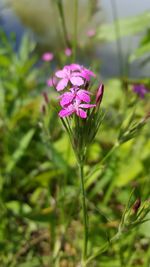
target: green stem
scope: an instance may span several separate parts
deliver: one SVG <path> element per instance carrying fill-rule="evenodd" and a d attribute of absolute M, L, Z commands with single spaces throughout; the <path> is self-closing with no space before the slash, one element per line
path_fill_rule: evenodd
<path fill-rule="evenodd" d="M 60 17 L 60 23 L 62 26 L 64 36 L 65 42 L 67 47 L 70 47 L 70 42 L 68 37 L 67 30 L 66 26 L 64 13 L 63 8 L 62 1 L 60 0 L 58 0 L 56 1 Z"/>
<path fill-rule="evenodd" d="M 77 39 L 78 31 L 78 0 L 74 0 L 74 31 L 73 46 L 73 57 L 72 59 L 74 63 L 76 59 L 77 44 L 77 41 L 78 37 Z"/>
<path fill-rule="evenodd" d="M 114 144 L 114 145 L 106 155 L 107 156 L 104 156 L 102 160 L 97 165 L 93 167 L 90 173 L 86 176 L 86 180 L 88 180 L 96 171 L 100 169 L 101 166 L 102 168 L 103 163 L 111 156 L 116 149 L 120 145 L 118 141 Z"/>
<path fill-rule="evenodd" d="M 82 202 L 83 217 L 84 229 L 84 238 L 83 242 L 82 259 L 82 267 L 85 267 L 86 265 L 87 254 L 88 238 L 88 230 L 87 213 L 86 200 L 84 184 L 84 176 L 83 167 L 83 163 L 79 163 L 79 168 L 81 183 Z"/>
<path fill-rule="evenodd" d="M 118 140 L 114 145 L 109 151 L 106 155 L 107 156 L 104 156 L 100 163 L 103 164 L 113 153 L 119 145 L 119 144 Z"/>
<path fill-rule="evenodd" d="M 86 264 L 86 265 L 88 264 L 99 256 L 106 251 L 107 251 L 110 246 L 111 245 L 120 239 L 122 235 L 122 232 L 118 232 L 115 236 L 103 245 L 100 247 L 101 248 L 96 251 L 98 252 L 95 252 L 92 256 L 87 259 Z"/>
<path fill-rule="evenodd" d="M 115 28 L 116 38 L 116 42 L 118 57 L 118 58 L 120 73 L 121 78 L 124 74 L 123 56 L 122 49 L 122 44 L 120 38 L 120 29 L 118 19 L 118 14 L 117 9 L 116 0 L 110 0 L 111 4 L 113 16 Z"/>

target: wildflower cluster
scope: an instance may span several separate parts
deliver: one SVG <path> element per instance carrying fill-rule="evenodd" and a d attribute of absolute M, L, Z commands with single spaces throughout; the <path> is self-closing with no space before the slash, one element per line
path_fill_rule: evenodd
<path fill-rule="evenodd" d="M 91 99 L 90 97 L 90 93 L 87 89 L 86 91 L 85 88 L 90 80 L 91 76 L 95 77 L 95 74 L 91 71 L 77 64 L 72 64 L 64 67 L 63 69 L 56 72 L 55 75 L 59 80 L 56 87 L 57 91 L 60 91 L 65 90 L 65 91 L 60 97 L 60 104 L 62 108 L 62 109 L 59 113 L 60 118 L 61 117 L 66 117 L 72 115 L 74 112 L 78 116 L 82 118 L 87 118 L 87 113 L 83 110 L 86 109 L 92 108 L 96 106 L 95 104 L 90 104 Z"/>
<path fill-rule="evenodd" d="M 61 108 L 59 112 L 59 116 L 61 119 L 70 137 L 73 147 L 76 151 L 77 156 L 85 154 L 86 146 L 92 141 L 96 134 L 99 127 L 101 121 L 101 117 L 99 112 L 99 108 L 103 95 L 104 88 L 101 83 L 95 96 L 90 90 L 92 86 L 91 79 L 97 76 L 90 70 L 78 64 L 71 64 L 63 67 L 64 68 L 55 72 L 55 76 L 51 80 L 56 89 L 60 94 L 59 99 L 59 103 Z M 91 103 L 94 101 L 96 103 Z"/>

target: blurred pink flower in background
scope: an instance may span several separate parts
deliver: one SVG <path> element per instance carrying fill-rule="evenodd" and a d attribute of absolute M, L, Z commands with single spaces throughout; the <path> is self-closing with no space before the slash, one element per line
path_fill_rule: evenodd
<path fill-rule="evenodd" d="M 142 84 L 134 84 L 132 89 L 134 93 L 135 92 L 140 98 L 144 99 L 143 98 L 146 96 L 144 95 L 148 93 L 148 89 Z"/>
<path fill-rule="evenodd" d="M 47 62 L 52 61 L 54 57 L 53 53 L 49 52 L 45 52 L 42 56 L 42 60 Z"/>
<path fill-rule="evenodd" d="M 65 54 L 68 58 L 69 57 L 72 55 L 72 49 L 70 48 L 66 48 L 65 50 Z"/>
<path fill-rule="evenodd" d="M 90 37 L 96 36 L 95 35 L 96 33 L 95 29 L 89 29 L 87 32 L 87 36 Z"/>
<path fill-rule="evenodd" d="M 47 86 L 52 87 L 56 87 L 57 83 L 57 81 L 56 77 L 51 77 L 53 78 L 49 78 L 46 83 L 47 83 Z"/>

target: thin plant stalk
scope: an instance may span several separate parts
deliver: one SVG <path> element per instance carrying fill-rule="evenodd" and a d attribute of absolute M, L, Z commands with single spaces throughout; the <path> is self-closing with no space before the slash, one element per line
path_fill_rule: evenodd
<path fill-rule="evenodd" d="M 95 172 L 101 168 L 102 168 L 103 164 L 113 153 L 119 146 L 120 145 L 118 141 L 114 144 L 114 145 L 106 155 L 106 156 L 103 157 L 103 158 L 98 165 L 98 167 L 96 164 L 95 168 L 94 166 L 90 173 L 86 176 L 86 180 L 88 180 L 90 176 L 92 176 Z"/>
<path fill-rule="evenodd" d="M 73 42 L 72 47 L 73 45 L 73 54 L 72 61 L 75 62 L 76 58 L 77 47 L 78 33 L 78 0 L 74 0 L 74 31 Z"/>
<path fill-rule="evenodd" d="M 117 51 L 118 55 L 118 58 L 120 73 L 121 78 L 124 74 L 124 68 L 123 59 L 122 46 L 120 38 L 120 29 L 118 19 L 118 15 L 116 3 L 116 0 L 110 0 L 111 4 L 113 17 L 115 26 L 116 40 Z"/>
<path fill-rule="evenodd" d="M 120 240 L 121 236 L 122 238 L 122 232 L 120 231 L 118 231 L 117 234 L 104 244 L 100 247 L 100 249 L 87 259 L 86 264 L 85 266 L 95 259 L 99 256 L 106 251 L 107 251 L 110 246 L 111 245 L 117 241 Z"/>
<path fill-rule="evenodd" d="M 56 1 L 59 13 L 60 21 L 60 23 L 62 27 L 64 37 L 65 41 L 67 47 L 70 47 L 70 42 L 68 36 L 66 24 L 65 19 L 63 7 L 63 5 L 61 0 L 58 0 Z"/>
<path fill-rule="evenodd" d="M 82 259 L 82 267 L 85 267 L 86 265 L 87 254 L 88 242 L 88 226 L 87 213 L 86 198 L 84 184 L 84 174 L 83 165 L 84 167 L 83 163 L 79 163 L 79 169 L 81 184 L 82 203 L 83 218 L 84 228 L 84 237 L 83 242 Z"/>

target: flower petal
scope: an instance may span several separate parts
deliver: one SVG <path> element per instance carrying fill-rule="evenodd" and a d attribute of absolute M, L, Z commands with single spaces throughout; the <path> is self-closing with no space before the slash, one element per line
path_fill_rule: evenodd
<path fill-rule="evenodd" d="M 66 87 L 68 83 L 68 79 L 63 79 L 59 81 L 56 87 L 57 91 L 61 91 L 62 90 Z"/>
<path fill-rule="evenodd" d="M 90 97 L 88 93 L 88 91 L 84 90 L 80 90 L 77 92 L 77 96 L 80 100 L 85 102 L 88 103 L 91 101 Z"/>
<path fill-rule="evenodd" d="M 91 71 L 85 68 L 83 68 L 81 72 L 80 76 L 84 78 L 85 80 L 90 81 L 90 78 L 91 76 L 96 77 L 96 75 Z"/>
<path fill-rule="evenodd" d="M 62 109 L 59 113 L 59 117 L 65 117 L 69 116 L 75 112 L 74 108 L 71 109 L 67 108 L 66 109 Z"/>
<path fill-rule="evenodd" d="M 78 116 L 85 119 L 87 117 L 87 113 L 83 110 L 79 108 L 80 109 L 76 110 L 76 112 L 77 116 Z"/>
<path fill-rule="evenodd" d="M 71 65 L 69 66 L 71 71 L 74 71 L 82 69 L 80 68 L 82 67 L 78 64 L 72 63 L 73 64 L 69 64 Z"/>
<path fill-rule="evenodd" d="M 71 92 L 67 92 L 65 93 L 61 96 L 61 99 L 60 104 L 63 108 L 66 104 L 67 106 L 70 102 L 71 104 L 71 102 L 75 96 L 75 94 Z"/>
<path fill-rule="evenodd" d="M 59 78 L 65 78 L 66 76 L 66 70 L 59 70 L 55 72 L 55 76 Z"/>
<path fill-rule="evenodd" d="M 84 84 L 84 80 L 82 78 L 78 77 L 71 77 L 70 80 L 73 85 L 75 85 L 79 86 Z"/>

